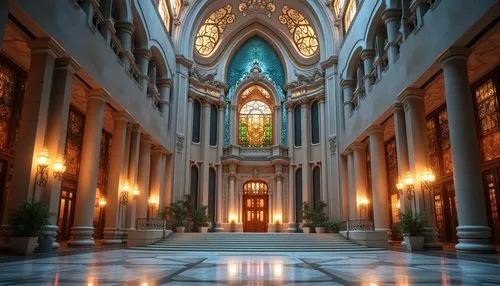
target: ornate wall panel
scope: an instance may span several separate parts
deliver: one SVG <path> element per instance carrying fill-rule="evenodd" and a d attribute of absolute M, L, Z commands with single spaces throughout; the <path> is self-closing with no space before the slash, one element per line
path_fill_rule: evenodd
<path fill-rule="evenodd" d="M 66 170 L 65 175 L 68 175 L 76 179 L 79 173 L 80 159 L 83 140 L 83 135 L 85 118 L 84 114 L 80 112 L 74 108 L 70 108 L 68 120 L 67 136 L 66 140 L 65 153 L 65 158 Z"/>

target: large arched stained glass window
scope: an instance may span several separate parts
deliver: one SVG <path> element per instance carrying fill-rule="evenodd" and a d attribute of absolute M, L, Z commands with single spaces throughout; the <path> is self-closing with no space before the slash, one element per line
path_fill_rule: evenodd
<path fill-rule="evenodd" d="M 268 147 L 272 145 L 273 124 L 272 115 L 272 111 L 268 104 L 260 100 L 251 100 L 242 106 L 239 113 L 239 145 L 246 147 Z"/>
<path fill-rule="evenodd" d="M 198 53 L 203 56 L 207 56 L 211 54 L 215 48 L 220 39 L 221 34 L 223 33 L 227 26 L 229 24 L 233 23 L 235 19 L 235 16 L 232 12 L 232 5 L 228 5 L 213 12 L 205 21 L 203 25 L 199 29 L 195 39 L 195 48 Z"/>
<path fill-rule="evenodd" d="M 317 36 L 315 31 L 308 21 L 300 12 L 285 5 L 282 10 L 283 14 L 279 16 L 279 20 L 282 24 L 286 25 L 288 29 L 293 36 L 294 43 L 301 54 L 305 57 L 310 57 L 316 54 L 318 50 L 319 46 Z"/>
<path fill-rule="evenodd" d="M 170 28 L 171 18 L 169 9 L 167 4 L 167 0 L 159 0 L 158 5 L 158 10 L 161 18 L 168 32 L 170 32 Z"/>
<path fill-rule="evenodd" d="M 357 12 L 357 5 L 356 0 L 352 0 L 350 1 L 349 1 L 344 17 L 344 29 L 346 33 L 350 27 L 355 16 Z"/>

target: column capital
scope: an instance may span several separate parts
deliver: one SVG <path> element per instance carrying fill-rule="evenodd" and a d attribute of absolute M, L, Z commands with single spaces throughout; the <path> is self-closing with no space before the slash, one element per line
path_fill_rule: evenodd
<path fill-rule="evenodd" d="M 141 134 L 140 139 L 141 143 L 143 142 L 145 143 L 149 143 L 147 142 L 151 143 L 152 141 L 152 137 L 150 135 L 146 134 Z"/>
<path fill-rule="evenodd" d="M 423 101 L 424 99 L 424 93 L 422 89 L 414 88 L 409 87 L 409 88 L 404 89 L 398 96 L 398 100 L 404 104 L 409 100 L 412 99 L 418 99 Z"/>
<path fill-rule="evenodd" d="M 380 134 L 378 133 L 384 134 L 385 128 L 383 126 L 379 125 L 372 125 L 372 126 L 368 128 L 368 133 L 371 137 L 371 135 Z"/>
<path fill-rule="evenodd" d="M 130 124 L 131 128 L 131 131 L 134 132 L 139 132 L 140 128 L 140 124 L 131 122 Z"/>
<path fill-rule="evenodd" d="M 116 31 L 121 32 L 126 32 L 124 33 L 132 34 L 134 30 L 135 27 L 134 27 L 133 23 L 125 21 L 117 21 L 114 26 L 116 30 Z"/>
<path fill-rule="evenodd" d="M 152 56 L 152 54 L 150 50 L 149 49 L 136 48 L 133 52 L 135 56 L 140 58 L 144 58 L 148 60 L 150 60 Z"/>
<path fill-rule="evenodd" d="M 386 9 L 382 14 L 382 21 L 386 24 L 391 21 L 400 20 L 402 13 L 401 9 L 391 8 L 393 9 Z"/>
<path fill-rule="evenodd" d="M 373 49 L 363 49 L 360 56 L 363 61 L 367 60 L 368 59 L 373 59 L 375 56 L 375 50 Z"/>
<path fill-rule="evenodd" d="M 340 86 L 343 88 L 354 88 L 356 85 L 356 81 L 355 81 L 351 79 L 342 79 L 340 82 Z"/>
<path fill-rule="evenodd" d="M 157 82 L 156 82 L 158 87 L 161 88 L 165 87 L 166 88 L 171 88 L 172 86 L 172 80 L 169 78 L 164 78 L 157 80 Z"/>
<path fill-rule="evenodd" d="M 152 155 L 166 155 L 167 153 L 166 149 L 162 146 L 158 145 L 154 145 L 153 147 L 152 145 Z"/>
<path fill-rule="evenodd" d="M 202 108 L 205 109 L 210 109 L 211 107 L 211 103 L 209 101 L 205 100 L 202 102 Z"/>
<path fill-rule="evenodd" d="M 393 111 L 393 112 L 400 111 L 400 110 L 404 110 L 404 108 L 402 102 L 398 101 L 397 101 L 395 102 L 394 103 L 392 107 Z"/>
<path fill-rule="evenodd" d="M 451 47 L 448 49 L 440 54 L 437 61 L 443 66 L 446 62 L 452 59 L 460 59 L 467 60 L 469 56 L 470 52 L 470 49 L 465 48 L 461 47 Z"/>
<path fill-rule="evenodd" d="M 368 144 L 361 142 L 356 142 L 352 143 L 350 147 L 348 148 L 354 152 L 358 150 L 366 150 L 366 145 Z"/>
<path fill-rule="evenodd" d="M 130 119 L 130 117 L 126 112 L 122 111 L 117 111 L 112 114 L 114 122 L 121 121 L 125 122 L 127 124 Z"/>
<path fill-rule="evenodd" d="M 41 39 L 30 40 L 28 43 L 30 49 L 32 54 L 43 53 L 48 53 L 54 57 L 56 58 L 58 57 L 62 57 L 64 54 L 64 50 L 54 39 L 50 38 L 39 38 Z"/>
<path fill-rule="evenodd" d="M 77 72 L 81 67 L 73 58 L 69 57 L 62 57 L 64 58 L 60 58 L 56 59 L 55 64 L 55 69 L 66 69 L 73 73 Z"/>
<path fill-rule="evenodd" d="M 100 100 L 104 102 L 106 102 L 110 97 L 109 93 L 105 90 L 101 88 L 99 89 L 94 89 L 90 91 L 87 99 L 90 100 Z"/>

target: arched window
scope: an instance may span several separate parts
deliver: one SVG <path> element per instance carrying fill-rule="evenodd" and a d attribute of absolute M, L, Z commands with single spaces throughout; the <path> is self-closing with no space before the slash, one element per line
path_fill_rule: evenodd
<path fill-rule="evenodd" d="M 294 141 L 296 147 L 302 146 L 301 117 L 301 110 L 300 106 L 296 106 L 294 110 Z"/>
<path fill-rule="evenodd" d="M 311 106 L 311 137 L 312 144 L 318 144 L 320 139 L 320 135 L 319 110 L 319 105 L 317 100 L 316 99 Z"/>
<path fill-rule="evenodd" d="M 341 13 L 345 3 L 345 0 L 335 0 L 333 4 L 334 11 L 337 18 L 338 20 L 341 16 Z"/>
<path fill-rule="evenodd" d="M 282 15 L 279 16 L 279 20 L 282 24 L 286 25 L 290 33 L 292 34 L 295 45 L 299 51 L 302 56 L 306 57 L 310 57 L 315 55 L 319 48 L 319 44 L 316 33 L 314 29 L 307 20 L 301 13 L 296 10 L 285 5 L 282 10 Z"/>
<path fill-rule="evenodd" d="M 295 184 L 296 204 L 296 221 L 297 223 L 302 221 L 302 205 L 303 201 L 302 190 L 302 169 L 298 169 L 295 173 Z"/>
<path fill-rule="evenodd" d="M 215 206 L 216 187 L 217 183 L 216 178 L 216 172 L 214 168 L 210 168 L 209 171 L 209 180 L 208 184 L 209 188 L 208 203 L 208 215 L 213 223 L 214 221 L 215 223 L 215 212 L 216 204 Z"/>
<path fill-rule="evenodd" d="M 259 181 L 250 181 L 246 183 L 245 182 L 243 189 L 245 195 L 267 195 L 269 190 L 268 191 L 268 186 L 265 182 Z"/>
<path fill-rule="evenodd" d="M 232 12 L 232 5 L 228 5 L 213 12 L 205 21 L 198 31 L 195 40 L 195 48 L 198 53 L 203 56 L 208 56 L 212 53 L 219 41 L 222 34 L 228 25 L 234 22 L 235 16 Z"/>
<path fill-rule="evenodd" d="M 201 104 L 196 99 L 193 104 L 193 113 L 192 132 L 192 142 L 197 143 L 201 142 L 200 141 L 200 134 L 201 114 Z"/>
<path fill-rule="evenodd" d="M 193 165 L 192 167 L 191 165 L 190 184 L 190 194 L 194 203 L 197 207 L 198 201 L 199 179 L 199 171 L 197 167 Z"/>
<path fill-rule="evenodd" d="M 173 13 L 174 18 L 178 18 L 181 10 L 183 1 L 181 0 L 169 0 L 170 2 L 170 6 L 172 7 Z"/>
<path fill-rule="evenodd" d="M 344 32 L 346 32 L 348 31 L 357 12 L 357 5 L 356 0 L 352 0 L 348 3 L 344 17 Z"/>
<path fill-rule="evenodd" d="M 318 166 L 313 169 L 312 183 L 313 195 L 313 201 L 314 207 L 316 207 L 318 202 L 321 201 L 321 176 L 320 167 Z"/>
<path fill-rule="evenodd" d="M 169 9 L 167 4 L 167 0 L 159 0 L 158 3 L 158 9 L 161 19 L 165 26 L 168 32 L 170 32 L 170 31 L 171 25 L 170 27 L 171 22 L 171 18 Z"/>
<path fill-rule="evenodd" d="M 239 112 L 239 145 L 246 147 L 270 147 L 273 143 L 273 113 L 269 104 L 271 96 L 269 92 L 260 86 L 255 86 L 247 89 L 242 93 L 240 98 L 243 102 Z"/>
<path fill-rule="evenodd" d="M 218 117 L 217 119 L 218 114 L 218 110 L 216 106 L 215 105 L 211 105 L 210 120 L 210 146 L 217 146 L 218 141 L 217 143 L 218 123 Z"/>

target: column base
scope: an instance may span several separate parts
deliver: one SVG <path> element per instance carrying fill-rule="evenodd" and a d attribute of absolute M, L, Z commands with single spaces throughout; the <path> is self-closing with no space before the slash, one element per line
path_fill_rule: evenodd
<path fill-rule="evenodd" d="M 214 231 L 217 232 L 224 232 L 224 228 L 221 222 L 216 222 L 215 224 Z"/>
<path fill-rule="evenodd" d="M 104 244 L 122 244 L 123 242 L 123 238 L 122 240 L 123 234 L 123 233 L 120 229 L 114 228 L 105 228 L 103 232 L 103 239 L 100 241 Z"/>
<path fill-rule="evenodd" d="M 295 233 L 297 229 L 296 223 L 294 222 L 289 222 L 288 225 L 287 232 L 291 233 Z"/>
<path fill-rule="evenodd" d="M 442 248 L 442 244 L 440 243 L 438 239 L 438 235 L 436 229 L 432 227 L 424 227 L 423 233 L 424 239 L 424 248 L 429 249 L 440 249 Z"/>
<path fill-rule="evenodd" d="M 491 242 L 491 229 L 486 226 L 458 226 L 457 229 L 457 234 L 459 243 L 455 247 L 456 250 L 462 252 L 485 252 L 489 253 L 497 251 L 495 247 Z"/>
<path fill-rule="evenodd" d="M 71 238 L 68 242 L 68 246 L 82 247 L 95 245 L 95 240 L 94 242 L 93 235 L 94 229 L 93 227 L 81 226 L 74 226 L 71 230 Z"/>
<path fill-rule="evenodd" d="M 57 249 L 61 246 L 60 245 L 57 241 L 57 236 L 58 226 L 56 225 L 47 225 L 43 227 L 42 226 L 42 231 L 47 234 L 51 235 L 54 239 L 52 245 L 52 249 Z"/>

